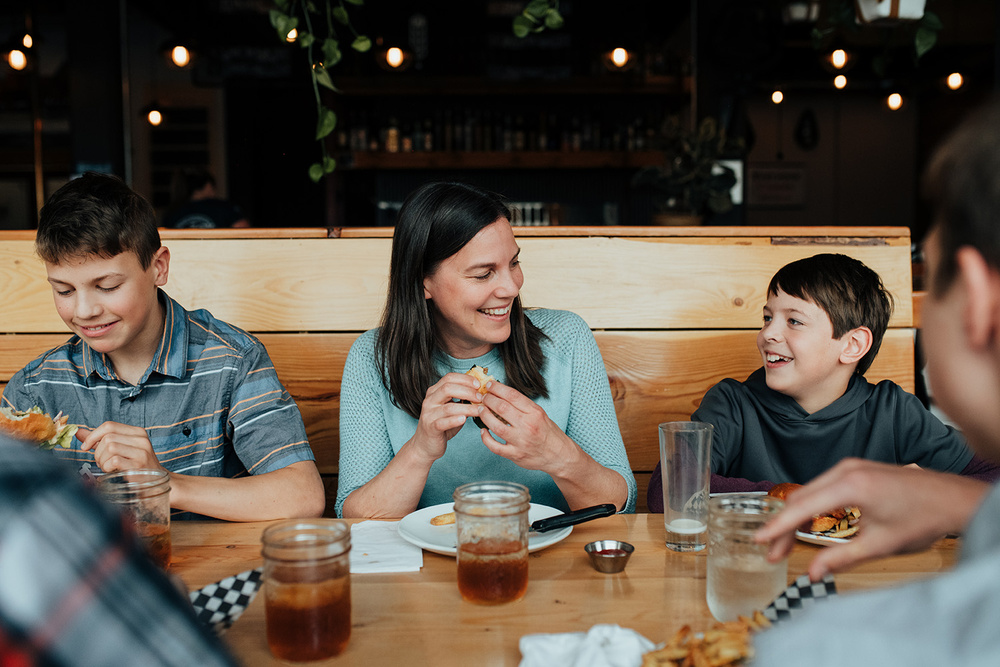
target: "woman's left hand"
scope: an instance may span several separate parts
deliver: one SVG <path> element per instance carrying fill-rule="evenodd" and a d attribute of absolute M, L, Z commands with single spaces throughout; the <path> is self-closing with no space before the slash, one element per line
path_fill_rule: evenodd
<path fill-rule="evenodd" d="M 517 390 L 494 381 L 488 385 L 489 393 L 484 396 L 479 417 L 487 426 L 489 430 L 483 430 L 481 436 L 485 447 L 525 469 L 542 471 L 557 477 L 560 469 L 567 466 L 578 456 L 583 455 L 582 450 L 552 421 L 541 407 Z M 494 434 L 505 441 L 501 442 L 494 438 Z"/>

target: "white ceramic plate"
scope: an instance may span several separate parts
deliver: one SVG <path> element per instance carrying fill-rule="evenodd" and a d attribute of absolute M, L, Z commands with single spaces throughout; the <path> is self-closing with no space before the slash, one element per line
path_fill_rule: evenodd
<path fill-rule="evenodd" d="M 401 520 L 398 526 L 398 534 L 411 543 L 433 553 L 456 556 L 456 533 L 454 524 L 438 526 L 431 525 L 430 521 L 433 517 L 453 511 L 453 503 L 445 503 L 426 507 L 409 514 Z M 572 526 L 543 533 L 530 532 L 529 537 L 529 552 L 534 552 L 552 545 L 566 538 L 572 531 Z M 529 523 L 563 513 L 560 509 L 532 503 L 529 508 Z"/>
<path fill-rule="evenodd" d="M 810 533 L 797 530 L 796 533 L 796 537 L 801 541 L 817 545 L 824 546 L 832 544 L 839 544 L 849 542 L 849 538 L 838 538 L 830 537 L 818 534 Z"/>
<path fill-rule="evenodd" d="M 765 495 L 768 493 L 765 491 L 745 491 L 743 492 L 722 492 L 710 493 L 710 497 L 723 497 L 741 495 Z"/>

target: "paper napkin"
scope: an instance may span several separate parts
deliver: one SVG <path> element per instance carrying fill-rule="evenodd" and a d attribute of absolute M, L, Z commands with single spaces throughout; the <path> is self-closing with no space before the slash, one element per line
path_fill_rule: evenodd
<path fill-rule="evenodd" d="M 519 646 L 522 656 L 520 667 L 551 667 L 555 665 L 570 667 L 634 667 L 642 663 L 642 655 L 655 648 L 655 644 L 633 630 L 610 624 L 594 625 L 588 632 L 525 635 L 520 638 Z"/>
<path fill-rule="evenodd" d="M 398 533 L 398 522 L 374 521 L 364 521 L 351 526 L 351 536 L 350 566 L 352 574 L 402 572 L 417 572 L 423 567 L 423 553 L 421 548 L 406 541 Z"/>
<path fill-rule="evenodd" d="M 764 611 L 765 616 L 773 622 L 780 622 L 797 616 L 818 602 L 837 595 L 835 582 L 833 576 L 828 574 L 820 582 L 811 582 L 808 575 L 801 575 L 776 598 Z"/>
<path fill-rule="evenodd" d="M 195 609 L 199 621 L 213 629 L 217 634 L 221 634 L 235 622 L 255 597 L 261 585 L 262 568 L 255 568 L 221 580 L 189 593 L 190 600 Z"/>

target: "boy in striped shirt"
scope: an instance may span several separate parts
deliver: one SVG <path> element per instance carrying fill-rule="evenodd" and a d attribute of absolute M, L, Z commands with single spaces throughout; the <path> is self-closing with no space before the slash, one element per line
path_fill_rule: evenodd
<path fill-rule="evenodd" d="M 69 450 L 56 449 L 57 456 L 109 472 L 133 469 L 165 469 L 171 473 L 171 505 L 181 519 L 198 515 L 241 521 L 322 515 L 325 505 L 325 493 L 296 403 L 281 384 L 266 350 L 256 338 L 202 310 L 187 311 L 161 289 L 167 282 L 170 252 L 160 241 L 152 206 L 117 177 L 88 173 L 57 190 L 41 211 L 35 247 L 45 264 L 57 311 L 74 335 L 65 343 L 41 355 L 12 377 L 3 394 L 3 405 L 24 410 L 36 405 L 52 415 L 61 411 L 82 427 Z"/>

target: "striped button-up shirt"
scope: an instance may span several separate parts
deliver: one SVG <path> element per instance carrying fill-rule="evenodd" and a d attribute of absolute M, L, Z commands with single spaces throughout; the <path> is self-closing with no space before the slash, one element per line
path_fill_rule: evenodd
<path fill-rule="evenodd" d="M 207 310 L 187 311 L 162 291 L 159 296 L 166 312 L 163 336 L 150 365 L 136 386 L 119 379 L 107 355 L 94 351 L 77 336 L 38 357 L 13 376 L 3 393 L 3 403 L 21 411 L 36 405 L 52 415 L 62 411 L 70 421 L 92 430 L 107 420 L 145 428 L 160 463 L 170 471 L 184 474 L 230 478 L 274 471 L 299 461 L 314 460 L 297 405 L 283 386 L 263 345 L 252 335 L 213 317 Z M 80 441 L 74 439 L 70 449 L 55 448 L 55 456 L 83 464 L 95 465 L 92 452 L 79 451 Z"/>

